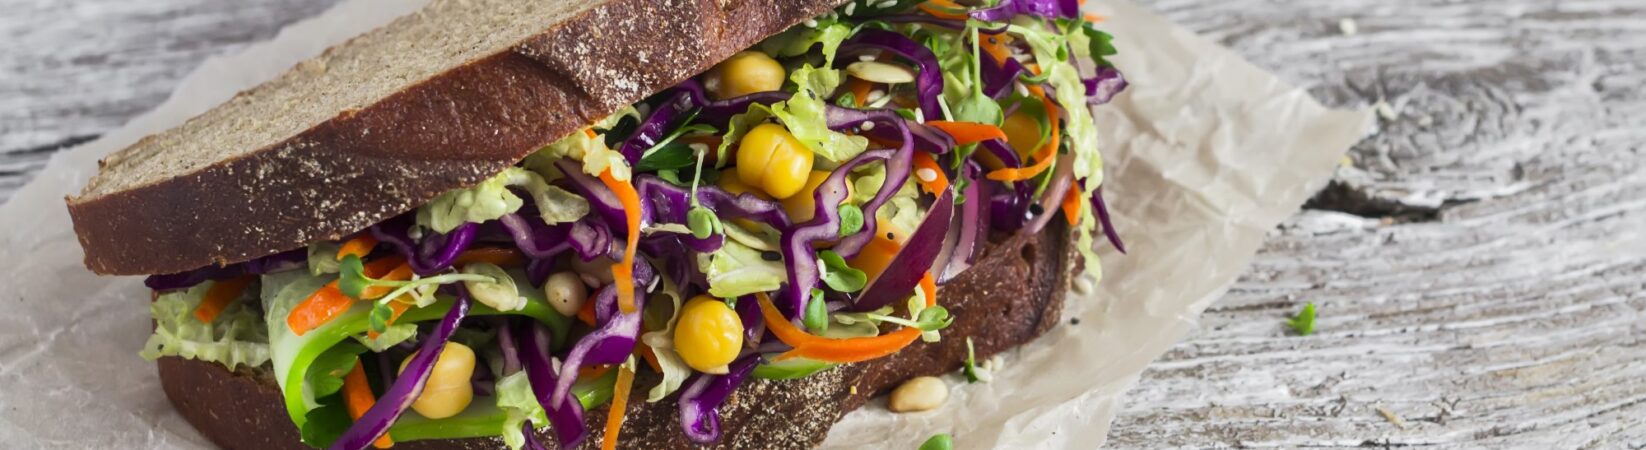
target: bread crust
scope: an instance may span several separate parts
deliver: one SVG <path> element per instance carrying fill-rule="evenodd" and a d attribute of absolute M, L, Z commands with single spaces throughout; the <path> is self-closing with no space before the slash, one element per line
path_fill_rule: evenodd
<path fill-rule="evenodd" d="M 336 116 L 289 138 L 236 159 L 219 161 L 189 174 L 99 196 L 66 199 L 88 269 L 100 274 L 133 275 L 181 272 L 212 264 L 227 265 L 325 240 L 335 240 L 425 203 L 443 192 L 472 185 L 516 163 L 529 153 L 648 95 L 674 85 L 762 39 L 841 4 L 845 0 L 601 0 L 605 3 L 548 29 L 506 50 L 470 61 L 444 73 L 409 85 L 375 104 L 357 110 L 339 111 Z"/>
<path fill-rule="evenodd" d="M 1067 229 L 1056 221 L 1041 235 L 1016 235 L 992 245 L 973 268 L 938 290 L 940 302 L 954 313 L 955 321 L 938 343 L 919 342 L 887 358 L 844 366 L 800 380 L 772 381 L 753 379 L 739 388 L 722 408 L 723 440 L 710 448 L 743 449 L 783 449 L 816 447 L 844 414 L 911 377 L 943 374 L 959 369 L 966 358 L 966 337 L 973 339 L 978 360 L 1031 341 L 1058 323 L 1074 263 Z M 216 364 L 166 357 L 158 362 L 163 388 L 180 413 L 210 440 L 225 449 L 306 449 L 287 416 L 278 390 L 270 377 L 248 372 L 231 372 Z M 675 396 L 654 404 L 643 401 L 651 382 L 642 379 L 631 399 L 620 441 L 622 448 L 667 449 L 693 448 L 679 427 Z M 479 439 L 416 441 L 395 444 L 401 450 L 504 449 L 498 438 Z M 591 435 L 582 448 L 598 447 L 606 410 L 603 406 L 586 414 Z M 539 441 L 557 449 L 550 429 L 539 430 Z"/>

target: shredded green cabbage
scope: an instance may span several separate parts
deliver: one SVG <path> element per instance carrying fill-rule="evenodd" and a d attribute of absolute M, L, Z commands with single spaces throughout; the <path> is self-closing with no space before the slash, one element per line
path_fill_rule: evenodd
<path fill-rule="evenodd" d="M 804 55 L 817 45 L 821 44 L 826 67 L 831 67 L 839 46 L 855 32 L 855 27 L 843 23 L 838 20 L 825 17 L 816 19 L 816 27 L 797 26 L 764 41 L 759 46 L 760 50 L 774 57 L 786 57 Z"/>
<path fill-rule="evenodd" d="M 733 298 L 758 292 L 767 292 L 777 290 L 786 279 L 786 270 L 781 261 L 769 261 L 762 259 L 761 252 L 728 239 L 721 248 L 711 254 L 698 254 L 698 267 L 705 275 L 710 286 L 709 293 L 720 298 Z"/>
<path fill-rule="evenodd" d="M 649 391 L 647 401 L 654 403 L 660 401 L 680 388 L 693 371 L 684 361 L 674 348 L 673 335 L 683 301 L 678 289 L 669 277 L 663 277 L 663 288 L 660 293 L 671 300 L 670 317 L 664 319 L 664 328 L 642 334 L 641 339 L 652 351 L 662 372 L 662 380 Z"/>
<path fill-rule="evenodd" d="M 495 219 L 516 211 L 523 205 L 523 200 L 508 190 L 512 172 L 520 169 L 512 169 L 486 180 L 472 187 L 450 191 L 442 194 L 418 210 L 416 217 L 417 224 L 440 233 L 448 233 L 462 224 L 472 222 L 477 223 Z"/>
<path fill-rule="evenodd" d="M 536 398 L 524 371 L 519 371 L 498 379 L 496 386 L 496 406 L 506 413 L 506 418 L 501 425 L 501 435 L 506 445 L 515 450 L 521 449 L 525 442 L 522 426 L 528 419 L 536 426 L 543 426 L 548 424 L 546 413 Z"/>
<path fill-rule="evenodd" d="M 204 323 L 193 317 L 193 312 L 213 283 L 203 283 L 190 289 L 163 294 L 151 304 L 150 311 L 155 323 L 155 329 L 138 355 L 150 361 L 165 356 L 175 356 L 221 364 L 232 369 L 239 366 L 256 367 L 268 361 L 270 357 L 267 334 L 256 312 L 244 305 L 247 300 L 244 295 L 225 308 L 212 323 Z"/>
<path fill-rule="evenodd" d="M 860 136 L 852 136 L 829 129 L 826 114 L 828 104 L 826 98 L 842 83 L 840 70 L 828 68 L 817 68 L 807 65 L 793 71 L 791 79 L 797 86 L 797 92 L 787 101 L 774 104 L 770 108 L 773 115 L 798 139 L 809 147 L 816 155 L 833 164 L 822 166 L 831 167 L 847 161 L 866 150 L 869 140 Z"/>

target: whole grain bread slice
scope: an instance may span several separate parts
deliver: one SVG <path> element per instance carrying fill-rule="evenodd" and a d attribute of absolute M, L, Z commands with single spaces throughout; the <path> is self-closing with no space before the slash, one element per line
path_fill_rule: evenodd
<path fill-rule="evenodd" d="M 938 343 L 918 342 L 888 357 L 829 370 L 803 379 L 779 381 L 751 380 L 739 388 L 721 409 L 723 440 L 709 448 L 746 449 L 789 449 L 814 447 L 822 441 L 835 422 L 873 397 L 912 377 L 943 374 L 957 370 L 966 358 L 966 338 L 972 338 L 979 361 L 1037 338 L 1059 322 L 1074 260 L 1068 230 L 1056 219 L 1043 234 L 1012 236 L 991 244 L 975 266 L 938 290 L 940 301 L 956 318 Z M 292 425 L 272 376 L 251 371 L 230 372 L 220 365 L 169 357 L 159 360 L 159 371 L 166 394 L 184 417 L 214 443 L 227 449 L 305 450 Z M 681 430 L 674 396 L 653 404 L 644 401 L 653 380 L 638 379 L 620 436 L 620 448 L 675 449 L 693 448 Z M 498 437 L 396 443 L 395 450 L 505 449 Z M 598 448 L 607 410 L 603 407 L 585 413 L 591 435 L 582 448 Z M 539 441 L 558 449 L 551 429 L 538 430 Z"/>
<path fill-rule="evenodd" d="M 514 164 L 531 152 L 648 95 L 682 81 L 762 39 L 842 4 L 844 0 L 435 0 L 420 11 L 337 46 L 171 130 L 144 139 L 103 159 L 100 172 L 67 204 L 89 269 L 100 274 L 132 275 L 180 272 L 212 264 L 229 264 L 344 236 L 423 204 L 442 192 L 474 184 Z"/>

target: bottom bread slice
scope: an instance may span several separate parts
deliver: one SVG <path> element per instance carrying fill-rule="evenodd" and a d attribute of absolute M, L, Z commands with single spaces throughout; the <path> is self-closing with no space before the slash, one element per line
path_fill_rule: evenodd
<path fill-rule="evenodd" d="M 1056 220 L 1038 235 L 1020 234 L 994 242 L 972 268 L 940 289 L 939 302 L 952 311 L 956 322 L 942 332 L 943 339 L 936 343 L 919 342 L 887 358 L 839 367 L 803 379 L 779 381 L 749 379 L 721 408 L 722 441 L 706 448 L 751 449 L 787 449 L 816 447 L 843 415 L 909 378 L 957 371 L 966 359 L 966 337 L 972 338 L 978 361 L 1034 339 L 1058 323 L 1073 267 L 1073 253 L 1067 229 Z M 259 371 L 230 371 L 218 364 L 169 357 L 158 360 L 159 373 L 165 392 L 178 411 L 210 441 L 226 449 L 306 449 L 287 414 L 273 377 Z M 674 396 L 654 404 L 643 401 L 648 388 L 635 388 L 619 440 L 622 448 L 667 449 L 696 447 L 682 433 Z M 501 439 L 495 438 L 396 442 L 395 449 L 504 449 Z M 582 448 L 599 447 L 606 410 L 604 406 L 586 413 L 590 435 Z M 537 438 L 549 448 L 556 448 L 551 429 L 543 428 Z M 638 386 L 650 386 L 650 380 L 641 379 Z"/>

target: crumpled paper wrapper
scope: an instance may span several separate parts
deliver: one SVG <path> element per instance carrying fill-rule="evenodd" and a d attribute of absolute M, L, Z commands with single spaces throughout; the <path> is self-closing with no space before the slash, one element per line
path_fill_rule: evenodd
<path fill-rule="evenodd" d="M 961 448 L 1091 448 L 1102 444 L 1122 396 L 1148 364 L 1193 327 L 1197 316 L 1242 273 L 1266 234 L 1324 183 L 1344 151 L 1370 127 L 1368 113 L 1328 111 L 1303 93 L 1219 47 L 1129 2 L 1098 0 L 1086 8 L 1110 18 L 1102 27 L 1114 33 L 1122 54 L 1115 61 L 1133 83 L 1127 94 L 1096 110 L 1109 167 L 1105 191 L 1131 255 L 1119 255 L 1104 245 L 1104 280 L 1088 293 L 1071 295 L 1064 317 L 1081 319 L 1079 325 L 1059 325 L 1041 339 L 994 361 L 993 382 L 972 384 L 950 375 L 951 399 L 939 410 L 916 414 L 891 414 L 875 403 L 850 415 L 830 433 L 825 448 L 914 448 L 934 433 L 949 432 Z M 94 142 L 55 155 L 49 165 L 0 210 L 0 305 L 0 436 L 0 441 L 17 448 L 211 448 L 164 399 L 152 364 L 135 356 L 148 333 L 147 292 L 136 278 L 100 278 L 86 271 L 62 200 L 95 173 L 97 159 L 148 134 L 171 127 L 345 39 L 415 10 L 421 3 L 389 0 L 350 0 L 236 56 L 212 59 L 193 73 L 164 105 Z"/>

